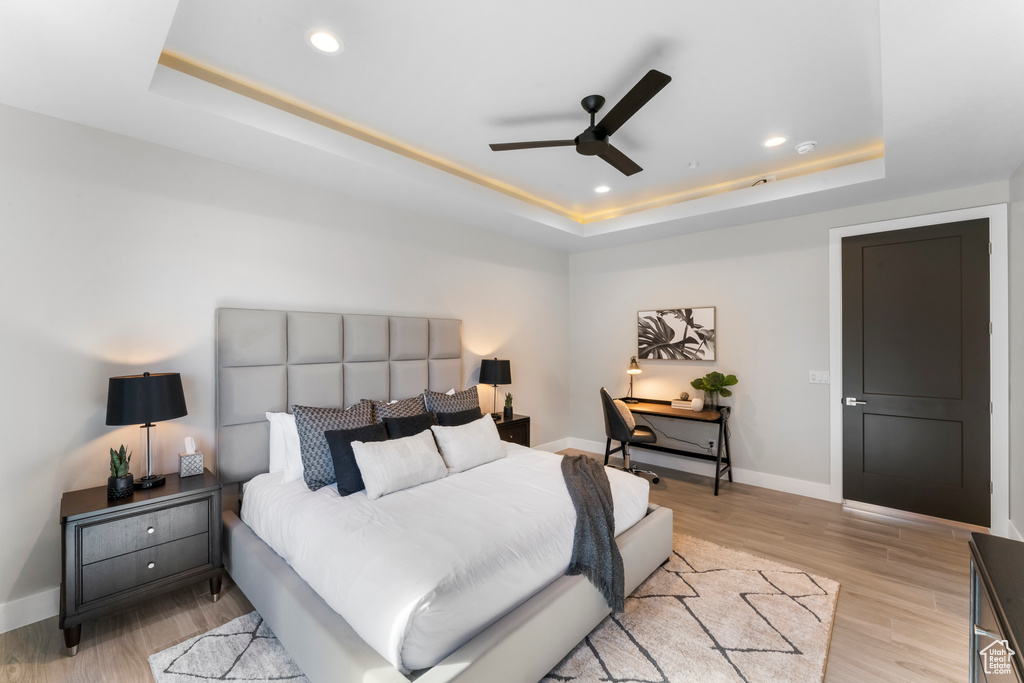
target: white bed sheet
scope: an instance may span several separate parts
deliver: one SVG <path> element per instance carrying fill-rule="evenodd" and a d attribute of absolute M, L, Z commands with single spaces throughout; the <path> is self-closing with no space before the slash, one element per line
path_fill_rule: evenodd
<path fill-rule="evenodd" d="M 281 473 L 261 474 L 247 484 L 240 517 L 304 579 L 371 646 L 402 672 L 430 667 L 564 573 L 570 560 L 576 515 L 560 471 L 561 456 L 508 443 L 506 458 L 372 501 L 362 492 L 341 498 L 333 485 L 311 493 L 302 481 L 283 482 Z M 645 516 L 650 484 L 644 479 L 609 468 L 617 536 Z"/>

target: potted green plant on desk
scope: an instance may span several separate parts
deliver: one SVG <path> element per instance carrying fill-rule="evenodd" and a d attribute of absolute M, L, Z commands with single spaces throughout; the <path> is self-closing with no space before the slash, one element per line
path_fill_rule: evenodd
<path fill-rule="evenodd" d="M 129 471 L 131 453 L 127 453 L 123 443 L 119 450 L 110 449 L 110 475 L 107 489 L 108 499 L 117 499 L 124 498 L 132 494 L 134 487 L 133 476 Z"/>
<path fill-rule="evenodd" d="M 736 385 L 738 382 L 737 376 L 731 374 L 727 375 L 716 371 L 713 371 L 701 378 L 697 378 L 691 382 L 691 386 L 696 389 L 705 392 L 704 407 L 705 410 L 718 410 L 718 396 L 729 397 L 733 394 L 727 387 Z"/>

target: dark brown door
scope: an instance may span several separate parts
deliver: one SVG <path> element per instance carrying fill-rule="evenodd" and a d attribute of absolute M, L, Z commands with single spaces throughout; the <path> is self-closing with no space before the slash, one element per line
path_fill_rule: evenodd
<path fill-rule="evenodd" d="M 844 498 L 984 526 L 990 525 L 989 235 L 987 219 L 983 219 L 843 238 L 843 274 Z"/>

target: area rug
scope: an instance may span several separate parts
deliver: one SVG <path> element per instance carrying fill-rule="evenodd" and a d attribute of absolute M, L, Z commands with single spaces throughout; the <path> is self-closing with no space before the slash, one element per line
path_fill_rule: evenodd
<path fill-rule="evenodd" d="M 819 682 L 823 678 L 839 584 L 794 568 L 688 536 L 675 535 L 673 556 L 626 599 L 624 612 L 609 616 L 543 679 L 543 683 L 606 683 Z M 250 683 L 276 681 L 308 682 L 259 615 L 255 612 L 156 654 L 149 659 L 156 683 L 180 683 L 210 680 Z"/>
<path fill-rule="evenodd" d="M 260 615 L 254 611 L 206 633 L 188 640 L 149 657 L 149 662 L 156 683 L 195 683 L 203 681 L 230 681 L 234 683 L 265 683 L 269 681 L 288 681 L 296 683 L 310 683 L 278 640 L 266 625 Z"/>
<path fill-rule="evenodd" d="M 675 535 L 673 556 L 627 598 L 624 612 L 609 616 L 543 679 L 544 683 L 586 682 L 631 683 L 738 682 L 817 682 L 823 679 L 839 583 L 794 568 L 688 536 Z"/>

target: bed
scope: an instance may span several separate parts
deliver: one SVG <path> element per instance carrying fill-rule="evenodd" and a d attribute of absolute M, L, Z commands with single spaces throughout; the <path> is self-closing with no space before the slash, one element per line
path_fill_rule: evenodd
<path fill-rule="evenodd" d="M 229 491 L 269 471 L 267 412 L 285 411 L 292 404 L 346 407 L 366 398 L 384 401 L 416 394 L 427 388 L 437 392 L 462 387 L 461 322 L 457 320 L 236 309 L 217 310 L 217 408 L 218 470 Z M 406 676 L 365 641 L 288 563 L 240 519 L 236 506 L 224 510 L 225 565 L 231 577 L 264 618 L 311 681 L 440 681 L 537 681 L 610 612 L 602 597 L 583 576 L 559 576 L 471 638 L 433 667 Z M 627 592 L 632 590 L 671 554 L 672 511 L 648 504 L 637 522 L 616 538 L 624 560 Z"/>

